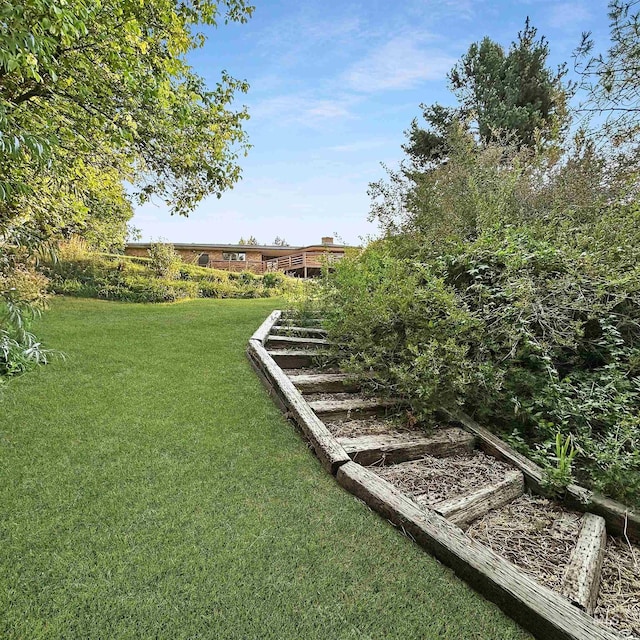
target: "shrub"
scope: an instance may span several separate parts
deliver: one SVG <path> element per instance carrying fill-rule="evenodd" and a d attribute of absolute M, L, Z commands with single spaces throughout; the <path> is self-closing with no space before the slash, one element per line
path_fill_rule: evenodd
<path fill-rule="evenodd" d="M 282 287 L 284 283 L 285 277 L 283 274 L 275 272 L 272 272 L 264 274 L 262 279 L 264 287 L 268 289 L 272 289 Z"/>
<path fill-rule="evenodd" d="M 442 406 L 453 408 L 460 406 L 484 423 L 508 436 L 514 445 L 542 465 L 553 464 L 558 433 L 564 440 L 571 435 L 578 454 L 571 465 L 578 480 L 611 496 L 640 505 L 640 293 L 638 268 L 622 277 L 610 273 L 610 265 L 597 265 L 593 255 L 555 248 L 549 243 L 531 238 L 522 230 L 493 231 L 426 264 L 392 257 L 386 244 L 370 247 L 359 258 L 342 260 L 324 287 L 330 335 L 343 351 L 343 365 L 355 372 L 376 371 L 386 393 L 408 399 L 414 413 L 425 418 Z"/>
<path fill-rule="evenodd" d="M 26 330 L 15 331 L 8 328 L 0 328 L 0 385 L 2 382 L 1 377 L 7 377 L 19 375 L 34 368 L 40 364 L 47 364 L 53 355 L 61 356 L 62 354 L 44 348 L 35 335 Z"/>
<path fill-rule="evenodd" d="M 179 272 L 181 260 L 174 247 L 171 243 L 156 242 L 151 244 L 148 250 L 150 261 L 150 266 L 152 270 L 158 277 L 167 278 L 172 278 Z"/>
<path fill-rule="evenodd" d="M 75 262 L 89 259 L 92 253 L 86 241 L 82 238 L 78 236 L 72 236 L 71 238 L 59 244 L 57 252 L 57 259 L 64 262 Z"/>
<path fill-rule="evenodd" d="M 392 183 L 375 185 L 373 213 L 386 235 L 355 258 L 344 259 L 326 279 L 322 292 L 331 338 L 341 349 L 343 364 L 354 371 L 378 371 L 382 391 L 407 398 L 415 414 L 426 417 L 442 406 L 461 407 L 507 439 L 522 452 L 549 469 L 548 476 L 556 483 L 566 483 L 571 473 L 579 481 L 610 496 L 640 506 L 640 208 L 637 196 L 638 184 L 624 159 L 601 156 L 591 141 L 580 137 L 557 156 L 498 145 L 479 146 L 471 139 L 453 131 L 448 162 L 417 171 L 414 166 L 392 175 Z M 557 472 L 557 438 L 575 444 L 575 458 Z"/>
<path fill-rule="evenodd" d="M 247 272 L 237 274 L 181 263 L 173 278 L 161 278 L 152 268 L 151 260 L 132 258 L 115 254 L 83 253 L 76 260 L 60 260 L 42 264 L 40 269 L 50 277 L 50 291 L 61 294 L 136 302 L 169 302 L 187 298 L 205 297 L 220 298 L 256 298 L 282 295 L 299 288 L 299 282 L 280 274 L 267 274 L 274 276 L 265 282 L 264 277 Z"/>
<path fill-rule="evenodd" d="M 327 327 L 333 340 L 344 354 L 342 366 L 355 373 L 377 372 L 376 384 L 382 384 L 388 394 L 412 400 L 414 411 L 427 415 L 441 404 L 456 404 L 467 386 L 473 383 L 476 376 L 472 362 L 467 356 L 468 346 L 474 339 L 478 325 L 464 309 L 458 306 L 455 295 L 427 268 L 394 258 L 376 249 L 370 249 L 356 259 L 346 258 L 338 264 L 328 283 L 330 304 L 326 309 Z"/>
<path fill-rule="evenodd" d="M 237 280 L 243 284 L 250 285 L 256 282 L 260 277 L 250 271 L 243 271 L 238 274 Z"/>

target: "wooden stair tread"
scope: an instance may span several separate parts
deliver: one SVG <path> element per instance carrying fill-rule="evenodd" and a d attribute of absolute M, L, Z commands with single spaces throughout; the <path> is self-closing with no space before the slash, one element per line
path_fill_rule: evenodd
<path fill-rule="evenodd" d="M 284 348 L 291 347 L 295 348 L 297 346 L 302 348 L 311 347 L 326 346 L 330 344 L 329 341 L 323 338 L 318 338 L 295 336 L 289 336 L 269 335 L 266 342 L 268 348 L 272 348 L 275 346 L 281 346 Z"/>
<path fill-rule="evenodd" d="M 581 529 L 575 546 L 571 554 L 562 584 L 561 593 L 577 606 L 591 615 L 595 609 L 599 590 L 601 573 L 607 539 L 605 519 L 592 513 L 585 513 L 582 518 Z"/>
<path fill-rule="evenodd" d="M 360 384 L 351 375 L 342 373 L 325 373 L 321 374 L 300 374 L 288 376 L 289 378 L 300 391 L 309 393 L 314 392 L 342 392 L 350 390 L 355 391 L 359 390 Z"/>
<path fill-rule="evenodd" d="M 377 398 L 355 398 L 353 399 L 329 400 L 320 400 L 310 401 L 309 404 L 314 411 L 318 414 L 349 414 L 353 412 L 383 411 L 393 407 L 398 406 L 398 402 L 394 400 Z"/>
<path fill-rule="evenodd" d="M 323 329 L 315 327 L 289 326 L 275 326 L 271 329 L 273 334 L 282 335 L 291 335 L 291 333 L 309 334 L 310 335 L 325 336 L 327 332 Z"/>
<path fill-rule="evenodd" d="M 316 356 L 321 355 L 321 351 L 310 349 L 280 349 L 278 350 L 267 350 L 268 355 L 283 369 L 301 368 L 313 366 Z"/>
<path fill-rule="evenodd" d="M 314 350 L 306 349 L 278 349 L 274 350 L 270 349 L 266 349 L 269 355 L 303 355 L 307 356 L 312 355 L 315 353 L 322 353 L 318 350 Z"/>
<path fill-rule="evenodd" d="M 293 318 L 283 318 L 281 317 L 277 325 L 274 326 L 301 326 L 303 322 L 309 326 L 316 326 L 320 325 L 324 322 L 325 318 L 310 318 L 303 320 Z"/>
<path fill-rule="evenodd" d="M 455 497 L 447 499 L 429 506 L 455 524 L 462 527 L 483 516 L 489 511 L 503 506 L 511 502 L 523 494 L 525 486 L 523 473 L 516 469 L 510 469 L 502 480 L 485 485 L 471 492 Z M 425 504 L 419 495 L 414 498 L 418 503 Z"/>
<path fill-rule="evenodd" d="M 470 434 L 460 429 L 452 428 L 441 430 L 433 434 L 428 435 L 417 432 L 399 432 L 375 435 L 365 435 L 353 437 L 339 437 L 338 441 L 354 461 L 364 465 L 369 465 L 381 461 L 388 463 L 398 463 L 416 459 L 428 455 L 439 457 L 449 456 L 467 450 L 473 449 L 476 439 Z"/>
<path fill-rule="evenodd" d="M 552 640 L 621 640 L 621 636 L 586 614 L 557 593 L 535 581 L 515 565 L 486 546 L 470 538 L 457 527 L 432 509 L 424 509 L 389 482 L 379 477 L 369 469 L 353 462 L 347 462 L 339 467 L 337 477 L 339 484 L 385 518 L 400 528 L 489 599 L 496 603 L 507 613 L 534 633 L 536 637 Z"/>

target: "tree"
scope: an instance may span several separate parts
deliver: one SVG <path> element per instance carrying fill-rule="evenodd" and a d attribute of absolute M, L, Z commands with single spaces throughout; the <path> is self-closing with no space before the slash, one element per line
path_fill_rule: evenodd
<path fill-rule="evenodd" d="M 420 127 L 416 118 L 412 121 L 410 129 L 405 134 L 410 142 L 402 146 L 403 150 L 410 156 L 417 167 L 424 168 L 432 163 L 442 162 L 447 158 L 450 152 L 450 148 L 447 142 L 449 131 L 452 125 L 461 121 L 462 114 L 459 109 L 443 107 L 442 105 L 436 104 L 429 106 L 422 104 L 423 117 L 428 126 L 427 130 Z"/>
<path fill-rule="evenodd" d="M 246 244 L 246 245 L 255 246 L 256 246 L 260 244 L 256 238 L 252 235 L 247 239 Z"/>
<path fill-rule="evenodd" d="M 205 195 L 220 195 L 240 177 L 237 156 L 249 148 L 241 124 L 248 117 L 245 109 L 231 110 L 235 91 L 247 91 L 246 83 L 236 81 L 224 72 L 218 85 L 210 90 L 185 61 L 186 52 L 203 44 L 205 38 L 194 30 L 198 24 L 215 25 L 219 19 L 245 21 L 253 10 L 242 0 L 229 0 L 220 6 L 210 0 L 183 2 L 176 0 L 141 2 L 113 0 L 27 0 L 19 4 L 6 2 L 0 9 L 0 229 L 0 236 L 9 237 L 17 226 L 30 226 L 33 238 L 52 240 L 73 233 L 85 233 L 102 246 L 123 241 L 132 212 L 131 199 L 122 184 L 124 180 L 134 185 L 134 197 L 142 203 L 155 195 L 164 199 L 175 213 L 187 214 Z"/>
<path fill-rule="evenodd" d="M 281 238 L 277 235 L 273 242 L 273 245 L 278 246 L 287 247 L 285 246 L 290 246 L 284 238 Z"/>
<path fill-rule="evenodd" d="M 237 151 L 246 149 L 246 140 L 240 124 L 247 117 L 246 110 L 234 111 L 229 108 L 236 90 L 245 91 L 248 86 L 223 73 L 219 84 L 211 91 L 186 63 L 185 53 L 204 44 L 204 37 L 193 30 L 199 24 L 215 25 L 219 19 L 245 21 L 253 9 L 243 0 L 229 0 L 220 7 L 210 0 L 183 2 L 176 0 L 144 2 L 109 0 L 90 2 L 86 0 L 27 0 L 20 4 L 6 2 L 0 10 L 0 128 L 4 161 L 0 167 L 1 197 L 30 186 L 17 171 L 7 174 L 7 164 L 42 165 L 60 151 L 68 150 L 89 160 L 97 152 L 100 158 L 108 157 L 120 169 L 128 168 L 122 178 L 134 179 L 138 187 L 137 195 L 144 199 L 156 194 L 165 199 L 176 213 L 187 213 L 201 198 L 214 192 L 218 196 L 238 179 Z"/>
<path fill-rule="evenodd" d="M 531 147 L 539 142 L 550 143 L 558 140 L 568 125 L 567 102 L 574 87 L 564 83 L 567 65 L 562 65 L 554 72 L 545 65 L 550 51 L 545 37 L 537 38 L 537 31 L 527 19 L 524 28 L 507 51 L 499 44 L 486 37 L 479 43 L 474 43 L 449 74 L 450 87 L 460 103 L 459 107 L 444 107 L 438 104 L 429 106 L 421 105 L 427 129 L 422 129 L 415 120 L 407 133 L 409 142 L 403 147 L 418 167 L 445 160 L 449 151 L 445 144 L 452 125 L 469 127 L 474 122 L 479 143 L 486 144 L 506 137 L 518 147 Z"/>
<path fill-rule="evenodd" d="M 583 34 L 582 41 L 575 54 L 575 68 L 582 78 L 581 88 L 587 92 L 587 99 L 579 110 L 583 113 L 593 113 L 606 116 L 605 130 L 613 134 L 618 142 L 630 142 L 640 133 L 640 48 L 638 44 L 640 37 L 640 0 L 612 0 L 609 4 L 611 43 L 606 54 L 593 54 L 595 43 L 590 33 Z"/>
<path fill-rule="evenodd" d="M 224 73 L 212 89 L 187 65 L 186 54 L 206 41 L 196 27 L 232 21 L 245 22 L 254 10 L 245 0 L 144 0 L 25 0 L 0 4 L 0 257 L 0 306 L 15 305 L 16 289 L 3 286 L 19 271 L 28 270 L 35 255 L 71 235 L 80 233 L 95 246 L 105 248 L 124 243 L 134 199 L 141 203 L 155 196 L 165 200 L 173 213 L 188 214 L 204 196 L 219 196 L 240 178 L 239 156 L 249 150 L 242 124 L 248 116 L 245 108 L 231 108 L 235 93 L 247 91 L 247 84 Z"/>
<path fill-rule="evenodd" d="M 546 142 L 556 140 L 567 124 L 567 102 L 571 87 L 562 82 L 567 72 L 566 65 L 562 65 L 554 72 L 545 65 L 550 51 L 545 37 L 537 38 L 537 30 L 532 26 L 527 17 L 524 30 L 518 33 L 518 40 L 512 43 L 507 54 L 502 46 L 486 37 L 479 43 L 474 43 L 449 75 L 452 90 L 459 100 L 464 111 L 476 115 L 479 138 L 484 142 L 495 140 L 504 132 L 512 135 L 517 146 L 534 146 L 537 134 Z"/>

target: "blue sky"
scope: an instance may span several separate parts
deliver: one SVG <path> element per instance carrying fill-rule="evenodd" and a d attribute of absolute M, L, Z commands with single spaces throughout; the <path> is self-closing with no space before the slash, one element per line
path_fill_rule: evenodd
<path fill-rule="evenodd" d="M 253 149 L 242 161 L 243 179 L 220 199 L 206 199 L 189 218 L 171 216 L 161 202 L 138 207 L 132 223 L 142 231 L 142 240 L 162 238 L 174 242 L 224 243 L 252 235 L 267 245 L 278 235 L 299 246 L 318 241 L 321 236 L 336 234 L 348 244 L 357 244 L 377 230 L 367 220 L 369 205 L 367 184 L 384 176 L 381 163 L 394 167 L 402 157 L 403 133 L 420 113 L 419 103 L 454 104 L 445 75 L 472 43 L 487 36 L 507 46 L 522 28 L 527 15 L 550 43 L 552 65 L 569 61 L 583 31 L 592 31 L 599 44 L 606 45 L 608 30 L 606 0 L 409 0 L 356 2 L 349 0 L 253 0 L 257 11 L 246 25 L 225 25 L 206 31 L 208 43 L 189 57 L 194 69 L 213 86 L 222 69 L 251 83 L 249 94 L 238 96 L 238 102 L 248 106 L 251 118 L 246 127 Z"/>

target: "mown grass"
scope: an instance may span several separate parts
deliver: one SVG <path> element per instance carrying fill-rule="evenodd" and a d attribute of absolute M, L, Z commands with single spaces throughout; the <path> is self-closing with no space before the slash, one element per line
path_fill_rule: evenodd
<path fill-rule="evenodd" d="M 513 639 L 526 637 L 519 628 L 411 542 L 337 486 L 272 403 L 245 360 L 246 340 L 278 300 L 198 300 L 175 305 L 138 305 L 74 299 L 55 300 L 38 329 L 48 346 L 63 350 L 69 358 L 12 381 L 0 402 L 0 636 L 7 638 L 120 638 L 303 639 L 390 638 Z"/>

